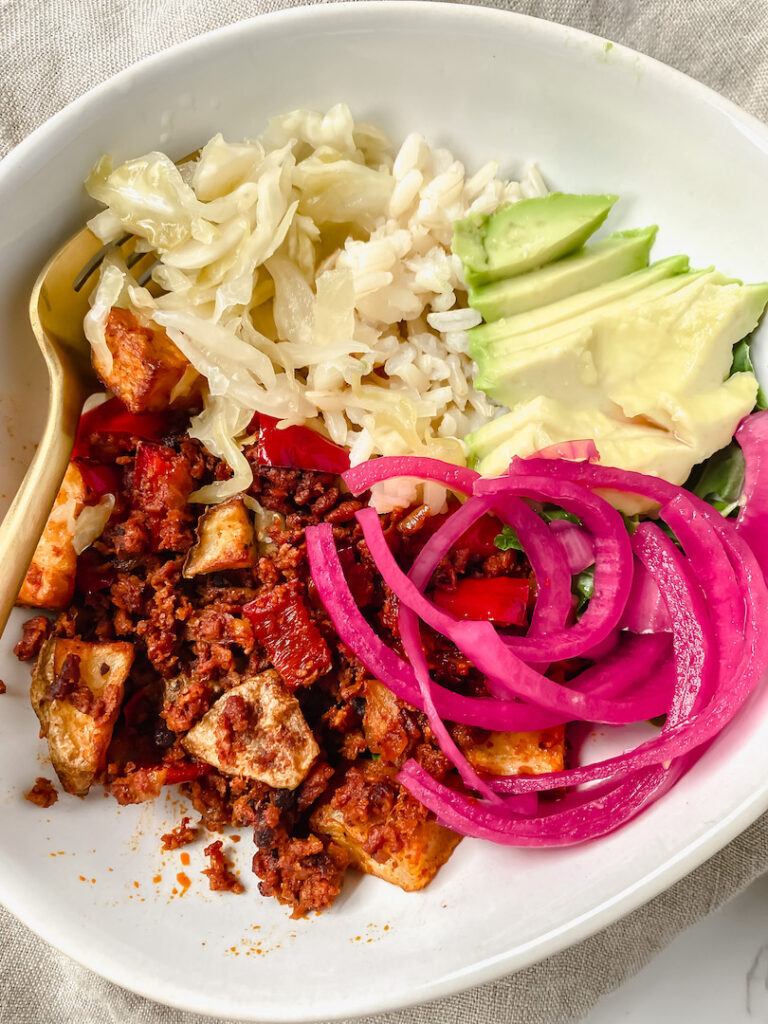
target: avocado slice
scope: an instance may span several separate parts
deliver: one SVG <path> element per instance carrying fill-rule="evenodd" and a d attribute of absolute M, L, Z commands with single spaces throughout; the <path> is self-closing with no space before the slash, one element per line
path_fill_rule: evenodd
<path fill-rule="evenodd" d="M 698 271 L 663 281 L 549 328 L 501 338 L 493 345 L 493 356 L 476 382 L 513 411 L 491 422 L 464 439 L 485 474 L 515 451 L 542 435 L 541 420 L 534 413 L 544 401 L 563 411 L 559 423 L 552 420 L 543 435 L 568 437 L 597 436 L 593 434 L 568 433 L 578 421 L 585 430 L 591 416 L 600 413 L 618 428 L 623 423 L 664 435 L 679 447 L 679 463 L 688 469 L 723 444 L 722 437 L 753 407 L 758 384 L 751 373 L 744 372 L 728 377 L 734 345 L 755 327 L 768 301 L 768 283 L 744 285 L 715 271 Z M 628 465 L 629 450 L 613 465 Z M 605 443 L 618 444 L 619 434 L 613 439 L 605 435 Z M 566 410 L 574 422 L 565 423 Z"/>
<path fill-rule="evenodd" d="M 484 476 L 504 475 L 514 455 L 529 456 L 539 448 L 574 438 L 594 439 L 604 463 L 656 474 L 663 466 L 665 478 L 682 475 L 676 464 L 685 463 L 687 449 L 667 432 L 625 419 L 617 409 L 609 413 L 601 409 L 573 407 L 550 398 L 542 396 L 516 406 L 514 410 L 481 428 L 466 439 L 476 460 L 476 469 Z"/>
<path fill-rule="evenodd" d="M 470 352 L 477 361 L 489 345 L 512 336 L 546 329 L 558 324 L 569 330 L 579 326 L 583 322 L 581 318 L 593 311 L 633 296 L 637 293 L 656 284 L 662 284 L 661 294 L 682 287 L 690 277 L 688 256 L 678 255 L 657 261 L 649 267 L 535 310 L 477 326 L 469 331 Z"/>
<path fill-rule="evenodd" d="M 565 256 L 580 248 L 605 219 L 618 197 L 613 195 L 577 195 L 553 193 L 549 195 L 506 204 L 491 214 L 474 213 L 454 224 L 453 250 L 462 260 L 466 281 L 473 288 L 504 278 L 519 275 Z"/>
<path fill-rule="evenodd" d="M 676 419 L 676 406 L 683 396 L 700 396 L 722 387 L 731 370 L 734 345 L 755 328 L 768 300 L 768 283 L 743 285 L 717 274 L 706 275 L 683 290 L 638 309 L 629 318 L 616 309 L 601 320 L 594 329 L 590 346 L 603 390 L 630 417 L 650 415 L 656 423 L 673 432 L 682 442 L 689 441 L 683 427 Z M 730 378 L 736 387 L 736 376 L 748 381 L 753 405 L 758 385 L 753 374 L 743 373 Z M 706 402 L 702 409 L 701 424 L 706 420 Z"/>
<path fill-rule="evenodd" d="M 505 474 L 514 455 L 526 457 L 542 447 L 574 438 L 591 438 L 597 446 L 603 464 L 653 475 L 680 484 L 684 482 L 697 455 L 720 449 L 728 440 L 753 399 L 754 391 L 747 383 L 726 381 L 719 389 L 685 400 L 680 410 L 682 427 L 687 423 L 695 428 L 695 442 L 693 448 L 672 433 L 623 417 L 618 410 L 572 407 L 544 397 L 516 406 L 514 410 L 470 436 L 476 437 L 497 423 L 495 444 L 477 460 L 475 468 L 485 477 Z M 627 515 L 651 511 L 653 505 L 646 499 L 615 491 L 608 500 Z"/>
<path fill-rule="evenodd" d="M 492 283 L 469 291 L 469 305 L 480 312 L 486 322 L 523 313 L 552 304 L 578 293 L 587 291 L 647 267 L 651 248 L 658 230 L 656 225 L 650 227 L 619 232 L 579 250 L 575 254 L 525 274 Z"/>
<path fill-rule="evenodd" d="M 550 325 L 536 325 L 528 331 L 502 333 L 499 329 L 505 320 L 470 330 L 470 351 L 478 366 L 478 374 L 473 385 L 508 406 L 519 400 L 521 363 L 527 350 L 533 355 L 536 350 L 553 343 L 590 334 L 612 317 L 627 320 L 631 318 L 648 318 L 653 316 L 654 305 L 685 290 L 687 299 L 691 293 L 687 290 L 696 282 L 707 281 L 717 285 L 733 283 L 717 272 L 710 269 L 678 274 L 635 290 L 617 299 Z M 474 332 L 497 330 L 496 336 L 472 336 Z M 645 275 L 654 268 L 649 268 L 633 276 Z"/>

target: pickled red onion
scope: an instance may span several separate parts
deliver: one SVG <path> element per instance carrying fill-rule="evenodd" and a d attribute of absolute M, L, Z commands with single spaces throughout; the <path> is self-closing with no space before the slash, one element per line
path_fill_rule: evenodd
<path fill-rule="evenodd" d="M 745 477 L 740 511 L 736 523 L 736 530 L 752 549 L 765 575 L 768 576 L 768 539 L 766 525 L 768 514 L 768 411 L 761 411 L 746 417 L 736 431 L 735 438 L 742 449 L 745 459 Z"/>
<path fill-rule="evenodd" d="M 505 478 L 487 481 L 466 470 L 423 459 L 378 459 L 345 475 L 357 494 L 376 482 L 399 474 L 434 480 L 472 497 L 436 529 L 406 575 L 395 562 L 372 509 L 357 513 L 368 547 L 384 581 L 401 600 L 401 633 L 411 666 L 386 647 L 354 604 L 343 575 L 329 525 L 307 529 L 307 553 L 318 590 L 340 634 L 370 670 L 404 700 L 427 711 L 438 739 L 475 798 L 437 782 L 415 761 L 406 762 L 398 778 L 446 826 L 507 845 L 566 845 L 603 835 L 635 815 L 669 789 L 729 721 L 757 685 L 768 663 L 768 595 L 763 570 L 768 570 L 768 546 L 760 529 L 768 511 L 768 492 L 761 449 L 768 441 L 768 413 L 747 418 L 736 433 L 745 453 L 747 504 L 734 525 L 691 494 L 657 478 L 592 464 L 589 448 L 576 441 L 568 450 L 543 451 L 528 459 L 514 459 Z M 537 577 L 538 601 L 527 636 L 499 635 L 489 622 L 458 621 L 434 605 L 423 593 L 435 569 L 468 526 L 490 510 L 515 529 Z M 594 764 L 536 776 L 480 778 L 456 746 L 442 719 L 494 729 L 520 731 L 567 719 L 624 724 L 651 707 L 662 707 L 667 719 L 659 735 L 632 750 Z M 419 618 L 449 638 L 489 679 L 489 690 L 504 699 L 463 697 L 433 683 L 421 645 Z M 617 513 L 598 495 L 599 491 L 634 493 L 656 502 L 682 551 L 651 522 L 640 525 L 630 541 Z M 570 623 L 570 579 L 576 564 L 591 555 L 582 542 L 594 542 L 595 593 L 582 617 Z M 535 670 L 534 663 L 587 654 L 596 662 L 562 687 Z M 527 501 L 554 503 L 577 515 L 585 528 L 545 524 Z M 532 800 L 538 791 L 573 786 L 559 804 L 524 805 L 517 794 Z M 674 683 L 669 656 L 670 637 L 674 652 Z M 628 625 L 645 632 L 641 636 L 625 632 Z M 557 534 L 568 537 L 564 551 Z M 583 544 L 577 560 L 572 549 Z"/>
<path fill-rule="evenodd" d="M 423 480 L 435 481 L 453 490 L 466 495 L 471 495 L 475 481 L 479 475 L 471 469 L 442 462 L 436 459 L 414 456 L 385 456 L 362 463 L 344 472 L 342 478 L 353 494 L 357 495 L 369 489 L 376 483 L 399 477 L 417 477 Z"/>
<path fill-rule="evenodd" d="M 566 520 L 553 520 L 549 525 L 549 530 L 556 536 L 560 546 L 563 550 L 569 571 L 572 575 L 576 575 L 595 562 L 595 555 L 594 544 L 589 534 L 579 526 Z"/>
<path fill-rule="evenodd" d="M 308 560 L 316 588 L 340 637 L 355 653 L 368 670 L 402 700 L 422 710 L 419 688 L 411 666 L 386 645 L 369 624 L 358 607 L 346 582 L 330 524 L 308 527 L 306 532 Z M 658 716 L 668 708 L 671 683 L 668 672 L 668 637 L 636 637 L 628 635 L 622 646 L 599 667 L 586 669 L 571 685 L 588 693 L 594 692 L 607 697 L 633 690 L 629 716 L 619 725 Z M 564 715 L 522 702 L 463 696 L 433 682 L 433 695 L 440 717 L 461 724 L 497 731 L 529 731 L 549 728 L 567 721 Z M 650 685 L 645 677 L 648 673 L 652 678 Z"/>
<path fill-rule="evenodd" d="M 489 622 L 455 619 L 424 596 L 415 584 L 400 569 L 389 548 L 376 511 L 369 508 L 356 513 L 368 548 L 384 581 L 401 602 L 418 614 L 423 621 L 453 641 L 484 675 L 492 679 L 502 691 L 542 708 L 565 715 L 568 720 L 578 719 L 613 724 L 621 724 L 638 719 L 632 717 L 631 702 L 603 698 L 556 683 L 527 665 L 510 647 L 514 638 L 506 637 L 502 640 Z"/>

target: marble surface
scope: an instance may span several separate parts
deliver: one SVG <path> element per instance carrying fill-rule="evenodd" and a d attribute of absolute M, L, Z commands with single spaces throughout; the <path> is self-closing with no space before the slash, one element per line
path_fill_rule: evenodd
<path fill-rule="evenodd" d="M 581 1024 L 686 1024 L 689 1020 L 701 1024 L 751 1024 L 768 1021 L 768 875 L 765 875 L 719 911 L 679 936 L 642 971 L 614 993 L 604 998 Z"/>

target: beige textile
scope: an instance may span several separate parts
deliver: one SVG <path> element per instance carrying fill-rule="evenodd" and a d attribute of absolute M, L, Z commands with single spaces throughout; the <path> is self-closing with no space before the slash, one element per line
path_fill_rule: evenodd
<path fill-rule="evenodd" d="M 0 157 L 57 110 L 99 82 L 142 57 L 219 26 L 258 14 L 293 6 L 291 0 L 0 0 Z M 705 865 L 639 910 L 585 942 L 519 974 L 447 1000 L 376 1018 L 381 1024 L 559 1024 L 580 1020 L 597 1000 L 636 972 L 680 932 L 727 900 L 768 869 L 768 815 Z M 582 28 L 626 44 L 679 68 L 709 85 L 764 119 L 768 119 L 768 4 L 763 0 L 489 0 L 488 6 L 509 9 Z M 46 946 L 4 910 L 0 908 L 0 1024 L 202 1024 L 203 1018 L 157 1005 L 107 983 Z"/>

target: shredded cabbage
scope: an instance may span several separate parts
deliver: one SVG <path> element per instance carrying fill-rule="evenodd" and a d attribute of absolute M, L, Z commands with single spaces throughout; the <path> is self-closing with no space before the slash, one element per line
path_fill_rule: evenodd
<path fill-rule="evenodd" d="M 189 498 L 191 502 L 212 503 L 221 502 L 246 490 L 252 483 L 253 473 L 250 465 L 237 442 L 238 437 L 244 434 L 252 415 L 247 409 L 218 395 L 210 395 L 206 397 L 204 410 L 192 419 L 189 435 L 201 441 L 211 453 L 227 462 L 234 471 L 230 479 L 209 484 L 192 493 Z"/>
<path fill-rule="evenodd" d="M 463 166 L 444 150 L 431 150 L 420 136 L 410 135 L 396 155 L 380 129 L 355 123 L 348 108 L 340 103 L 324 114 L 301 109 L 273 119 L 262 138 L 233 144 L 216 134 L 195 159 L 179 166 L 157 151 L 115 167 L 109 155 L 101 158 L 86 181 L 87 190 L 107 208 L 89 223 L 106 242 L 128 230 L 158 256 L 150 288 L 140 288 L 118 254 L 105 259 L 84 326 L 97 366 L 109 372 L 113 361 L 105 340 L 105 323 L 113 305 L 131 308 L 145 321 L 161 325 L 192 365 L 178 388 L 188 388 L 200 373 L 208 385 L 205 409 L 193 422 L 193 434 L 232 468 L 232 477 L 198 490 L 195 501 L 220 501 L 246 486 L 251 476 L 238 441 L 255 410 L 296 424 L 314 419 L 336 442 L 350 445 L 353 462 L 378 454 L 420 453 L 460 463 L 466 458 L 461 437 L 484 423 L 494 411 L 486 398 L 473 390 L 465 330 L 473 322 L 459 263 L 450 252 L 453 221 L 474 210 L 485 211 L 543 189 L 535 168 L 524 183 L 500 181 L 493 163 L 467 178 Z"/>
<path fill-rule="evenodd" d="M 104 494 L 98 504 L 85 506 L 74 520 L 72 524 L 72 546 L 78 556 L 95 541 L 102 533 L 107 524 L 115 505 L 115 497 L 111 494 Z"/>

